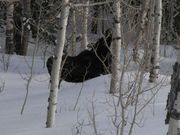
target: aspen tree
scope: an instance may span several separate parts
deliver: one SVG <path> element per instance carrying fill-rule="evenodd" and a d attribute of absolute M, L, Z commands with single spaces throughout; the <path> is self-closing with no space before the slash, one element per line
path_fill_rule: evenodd
<path fill-rule="evenodd" d="M 81 49 L 82 50 L 86 49 L 88 44 L 88 40 L 87 36 L 88 30 L 87 32 L 88 28 L 88 21 L 89 7 L 87 6 L 83 8 L 85 9 L 82 11 L 84 11 L 83 14 L 83 35 L 82 33 L 83 39 Z M 89 5 L 87 4 L 89 4 L 89 0 L 87 0 L 85 4 Z"/>
<path fill-rule="evenodd" d="M 22 39 L 20 48 L 19 53 L 19 55 L 25 55 L 27 54 L 28 46 L 28 42 L 30 31 L 29 18 L 31 18 L 31 0 L 23 0 L 22 2 L 23 14 L 24 16 L 23 17 L 22 32 L 22 37 L 21 37 Z"/>
<path fill-rule="evenodd" d="M 160 42 L 161 28 L 162 12 L 162 0 L 156 0 L 155 7 L 155 14 L 154 27 L 153 42 L 153 46 L 151 58 L 151 66 L 152 66 L 151 68 L 149 81 L 151 82 L 155 82 L 158 77 L 160 67 L 159 64 L 159 54 Z"/>
<path fill-rule="evenodd" d="M 120 59 L 121 43 L 121 24 L 120 19 L 121 15 L 120 0 L 116 1 L 114 1 L 113 9 L 114 11 L 114 22 L 113 37 L 112 54 L 113 54 L 112 63 L 111 67 L 112 73 L 110 89 L 110 93 L 115 94 L 113 93 L 118 92 L 120 85 Z"/>
<path fill-rule="evenodd" d="M 60 23 L 58 33 L 58 41 L 57 45 L 55 49 L 55 56 L 54 56 L 52 69 L 51 76 L 51 80 L 50 93 L 48 101 L 49 103 L 48 107 L 47 118 L 46 127 L 48 128 L 53 127 L 53 126 L 55 123 L 55 115 L 57 107 L 58 89 L 59 80 L 60 70 L 62 58 L 65 41 L 66 32 L 66 28 L 69 14 L 69 10 L 70 8 L 68 4 L 69 2 L 69 0 L 63 0 L 63 3 L 61 12 Z"/>
<path fill-rule="evenodd" d="M 147 22 L 148 21 L 147 18 L 148 13 L 150 4 L 150 0 L 144 0 L 143 3 L 142 13 L 140 18 L 139 27 L 139 31 L 136 33 L 138 33 L 137 38 L 135 41 L 133 51 L 133 61 L 137 63 L 139 62 L 139 55 L 138 51 L 139 45 L 142 41 L 144 35 Z"/>

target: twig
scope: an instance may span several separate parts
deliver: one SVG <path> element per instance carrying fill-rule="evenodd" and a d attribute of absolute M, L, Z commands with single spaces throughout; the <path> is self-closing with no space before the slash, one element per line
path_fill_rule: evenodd
<path fill-rule="evenodd" d="M 76 102 L 74 106 L 73 110 L 75 110 L 77 106 L 79 100 L 83 89 L 84 83 L 84 82 L 83 80 L 81 87 L 81 88 L 78 95 Z M 87 74 L 87 69 L 83 78 L 84 81 Z M 87 68 L 88 70 L 88 67 Z"/>
<path fill-rule="evenodd" d="M 109 3 L 114 1 L 111 0 L 107 0 L 103 2 L 99 2 L 87 4 L 71 4 L 72 7 L 85 7 L 98 6 L 106 4 L 110 4 Z"/>

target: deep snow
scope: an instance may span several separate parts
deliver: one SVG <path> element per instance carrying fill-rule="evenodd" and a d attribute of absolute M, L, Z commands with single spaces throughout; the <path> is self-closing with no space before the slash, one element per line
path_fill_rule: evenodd
<path fill-rule="evenodd" d="M 32 60 L 32 56 L 23 57 L 14 55 L 10 57 L 9 66 L 7 72 L 5 71 L 2 60 L 4 55 L 0 53 L 0 87 L 4 85 L 4 89 L 1 89 L 0 96 L 0 135 L 81 135 L 94 135 L 94 130 L 92 124 L 92 117 L 94 107 L 95 118 L 98 135 L 115 135 L 115 128 L 112 123 L 112 119 L 114 115 L 113 97 L 117 101 L 117 96 L 112 96 L 108 94 L 110 82 L 110 75 L 103 76 L 81 83 L 68 83 L 63 81 L 59 90 L 58 107 L 56 117 L 56 124 L 54 128 L 49 129 L 45 128 L 49 91 L 49 76 L 46 69 L 43 64 L 44 64 L 43 57 L 39 56 L 35 56 L 35 64 L 33 68 L 33 78 L 30 84 L 29 94 L 23 115 L 20 114 L 26 91 L 27 80 L 30 73 L 30 67 Z M 172 66 L 175 61 L 175 57 L 169 57 L 167 58 L 161 57 L 161 68 L 162 66 L 161 75 L 158 81 L 164 80 L 163 85 L 156 96 L 138 116 L 136 125 L 133 131 L 133 135 L 162 135 L 166 134 L 168 126 L 164 124 L 166 113 L 165 108 L 167 95 L 170 89 L 170 75 L 172 71 Z M 157 89 L 144 93 L 141 99 L 139 106 L 141 106 L 151 97 L 153 92 L 156 92 Z M 148 84 L 148 75 L 146 75 L 144 79 L 143 86 L 144 91 L 147 88 L 152 87 L 157 84 Z M 133 108 L 131 105 L 129 109 L 127 125 L 125 130 L 128 131 L 130 122 L 132 115 Z M 133 77 L 135 71 L 131 70 L 126 73 L 126 77 L 124 79 L 125 85 L 129 81 L 127 76 Z M 81 90 L 82 90 L 77 106 L 74 110 L 78 95 Z"/>

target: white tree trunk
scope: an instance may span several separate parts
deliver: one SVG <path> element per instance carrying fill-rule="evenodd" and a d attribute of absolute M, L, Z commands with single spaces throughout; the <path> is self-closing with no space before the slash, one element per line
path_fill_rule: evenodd
<path fill-rule="evenodd" d="M 83 38 L 81 46 L 81 50 L 87 49 L 88 41 L 87 35 L 88 31 L 88 21 L 89 7 L 88 6 L 84 7 L 84 8 L 83 12 L 84 10 L 83 15 L 83 30 L 82 37 L 83 35 L 82 39 Z M 89 0 L 87 0 L 85 4 L 88 5 L 89 4 Z"/>
<path fill-rule="evenodd" d="M 57 47 L 55 49 L 55 56 L 53 62 L 51 77 L 51 80 L 50 93 L 48 101 L 49 103 L 48 107 L 47 118 L 46 127 L 48 128 L 53 126 L 55 122 L 55 115 L 57 107 L 58 90 L 59 78 L 61 64 L 63 52 L 63 50 L 65 42 L 66 30 L 67 22 L 69 14 L 69 4 L 68 6 L 69 0 L 63 0 L 63 4 L 61 12 L 60 22 L 60 26 L 58 36 L 59 36 L 58 39 Z"/>
<path fill-rule="evenodd" d="M 13 30 L 14 26 L 13 28 L 13 19 L 14 5 L 13 3 L 8 3 L 7 9 L 6 22 L 6 53 L 9 54 L 13 54 L 15 50 L 15 46 L 13 41 L 14 37 Z"/>
<path fill-rule="evenodd" d="M 20 49 L 21 49 L 19 53 L 21 55 L 25 56 L 27 54 L 28 46 L 28 41 L 30 32 L 29 27 L 30 27 L 29 24 L 30 26 L 29 22 L 28 24 L 23 23 L 25 24 L 22 24 L 22 35 L 21 44 L 22 42 Z M 23 0 L 22 2 L 23 12 L 22 10 L 23 14 L 23 21 L 28 21 L 31 17 L 31 0 Z M 25 19 L 27 20 L 24 20 Z"/>
<path fill-rule="evenodd" d="M 148 22 L 147 17 L 147 15 L 149 10 L 150 4 L 150 0 L 144 0 L 143 3 L 143 5 L 141 17 L 139 23 L 139 31 L 136 33 L 138 33 L 137 38 L 135 41 L 133 51 L 133 61 L 137 63 L 138 63 L 140 58 L 139 57 L 139 51 L 138 53 L 139 44 L 141 44 L 145 31 L 147 20 Z"/>
<path fill-rule="evenodd" d="M 120 21 L 121 13 L 120 4 L 120 0 L 116 1 L 118 2 L 114 2 L 114 16 L 115 14 L 114 21 L 113 37 L 114 41 L 113 39 L 112 52 L 113 56 L 112 59 L 112 63 L 111 67 L 112 73 L 110 89 L 110 93 L 114 94 L 114 93 L 119 91 L 120 83 L 120 59 L 121 43 L 121 25 Z"/>
<path fill-rule="evenodd" d="M 151 58 L 151 66 L 152 66 L 151 68 L 149 81 L 151 82 L 155 82 L 158 77 L 160 67 L 159 65 L 159 61 L 160 57 L 159 54 L 160 42 L 161 28 L 162 12 L 162 0 L 156 0 L 155 7 L 155 17 L 154 28 L 154 32 L 153 37 L 154 35 L 153 42 L 153 46 Z"/>
<path fill-rule="evenodd" d="M 149 4 L 150 4 L 149 8 L 148 19 L 149 17 L 147 24 L 147 28 L 145 29 L 145 33 L 146 33 L 144 37 L 143 43 L 144 45 L 144 53 L 145 53 L 143 57 L 144 57 L 146 62 L 145 63 L 145 70 L 146 72 L 150 72 L 151 66 L 151 56 L 152 50 L 153 40 L 153 36 L 152 36 L 154 33 L 154 13 L 156 0 L 151 0 Z"/>

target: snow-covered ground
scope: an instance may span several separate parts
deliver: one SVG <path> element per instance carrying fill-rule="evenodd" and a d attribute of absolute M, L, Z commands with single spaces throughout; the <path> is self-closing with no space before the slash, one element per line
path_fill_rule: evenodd
<path fill-rule="evenodd" d="M 33 68 L 33 77 L 29 89 L 29 93 L 26 105 L 22 116 L 21 113 L 21 109 L 25 98 L 26 92 L 27 80 L 30 76 L 32 60 L 31 56 L 24 57 L 15 55 L 10 57 L 9 62 L 7 62 L 7 56 L 3 58 L 4 54 L 0 54 L 0 94 L 0 135 L 93 135 L 95 130 L 97 130 L 98 135 L 115 135 L 116 131 L 112 121 L 114 120 L 115 108 L 112 101 L 117 101 L 117 97 L 108 94 L 110 82 L 110 75 L 101 76 L 83 83 L 68 83 L 63 81 L 59 90 L 58 107 L 56 117 L 56 125 L 52 128 L 45 128 L 49 91 L 49 76 L 45 67 L 43 57 L 36 55 Z M 150 91 L 144 93 L 139 99 L 143 101 L 139 103 L 140 107 L 148 101 L 155 92 L 159 89 L 158 93 L 154 98 L 138 116 L 132 135 L 166 135 L 168 126 L 164 124 L 166 113 L 165 108 L 167 96 L 170 89 L 170 75 L 172 71 L 172 66 L 175 61 L 174 57 L 163 58 L 161 61 L 161 75 L 158 81 L 159 82 L 163 79 L 163 87 L 162 85 Z M 128 117 L 127 125 L 125 130 L 128 134 L 130 122 L 133 114 L 133 106 L 129 106 L 127 115 Z M 148 75 L 146 75 L 143 82 L 143 91 L 157 84 L 148 84 Z M 125 84 L 128 84 L 129 79 L 134 75 L 134 71 L 128 71 L 124 80 Z M 93 113 L 94 111 L 96 129 L 93 125 Z M 77 103 L 78 95 L 81 92 L 78 102 Z M 5 70 L 7 66 L 8 68 L 7 73 Z M 165 73 L 169 72 L 168 75 Z"/>

